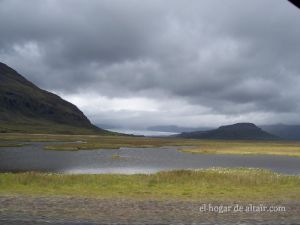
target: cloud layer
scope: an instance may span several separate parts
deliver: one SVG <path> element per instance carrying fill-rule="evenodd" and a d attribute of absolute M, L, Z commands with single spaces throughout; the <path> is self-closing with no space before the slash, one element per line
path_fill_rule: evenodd
<path fill-rule="evenodd" d="M 0 0 L 0 60 L 15 68 L 36 84 L 46 89 L 57 93 L 76 104 L 97 124 L 111 124 L 116 126 L 139 127 L 161 124 L 174 124 L 184 126 L 213 126 L 242 121 L 248 121 L 261 124 L 276 123 L 300 123 L 299 115 L 300 73 L 300 11 L 286 0 L 255 0 L 251 1 L 229 0 L 225 2 L 218 0 L 192 0 L 187 2 L 182 0 L 100 0 L 81 1 L 77 0 Z"/>

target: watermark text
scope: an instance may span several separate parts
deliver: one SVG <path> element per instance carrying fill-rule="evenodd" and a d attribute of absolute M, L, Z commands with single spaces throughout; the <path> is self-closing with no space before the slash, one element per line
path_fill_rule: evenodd
<path fill-rule="evenodd" d="M 273 213 L 286 212 L 286 208 L 285 206 L 275 205 L 253 204 L 247 204 L 243 205 L 239 204 L 227 205 L 215 205 L 208 203 L 210 204 L 202 204 L 199 208 L 199 212 L 204 213 L 204 212 L 223 213 Z"/>

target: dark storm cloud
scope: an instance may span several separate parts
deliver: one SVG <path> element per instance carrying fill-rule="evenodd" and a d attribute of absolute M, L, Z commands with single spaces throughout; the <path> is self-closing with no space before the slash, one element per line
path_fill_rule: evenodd
<path fill-rule="evenodd" d="M 294 115 L 300 112 L 298 100 L 300 79 L 300 44 L 300 11 L 284 0 L 258 0 L 250 1 L 230 0 L 225 2 L 217 0 L 186 1 L 178 0 L 113 0 L 90 1 L 68 0 L 1 0 L 0 5 L 0 59 L 16 68 L 30 79 L 39 85 L 67 96 L 74 96 L 89 92 L 96 96 L 120 98 L 132 98 L 137 96 L 159 102 L 177 98 L 181 104 L 192 106 L 182 114 L 174 113 L 174 120 L 194 112 L 198 114 L 197 107 L 208 108 L 207 114 L 227 117 L 232 115 L 248 120 L 263 113 L 273 120 L 295 122 Z M 152 114 L 157 118 L 164 112 Z M 174 104 L 174 110 L 183 106 Z M 260 122 L 269 122 L 266 116 Z M 99 118 L 104 116 L 102 111 Z"/>

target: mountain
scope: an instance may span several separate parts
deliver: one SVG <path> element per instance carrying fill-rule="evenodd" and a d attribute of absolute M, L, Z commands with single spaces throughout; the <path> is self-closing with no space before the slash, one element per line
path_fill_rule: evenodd
<path fill-rule="evenodd" d="M 190 127 L 182 127 L 174 125 L 163 125 L 159 126 L 159 125 L 157 126 L 152 126 L 147 128 L 147 130 L 152 131 L 170 132 L 177 133 L 188 132 L 199 131 L 203 131 L 212 129 L 213 128 L 205 127 L 192 128 Z"/>
<path fill-rule="evenodd" d="M 275 135 L 284 139 L 291 140 L 300 140 L 300 125 L 292 125 L 278 124 L 276 125 L 271 125 L 259 126 L 263 129 L 271 134 Z"/>
<path fill-rule="evenodd" d="M 0 132 L 17 132 L 40 133 L 62 133 L 69 134 L 102 133 L 106 133 L 108 132 L 95 126 L 94 126 L 82 112 L 73 104 L 64 100 L 58 96 L 54 94 L 39 88 L 19 74 L 19 73 L 6 65 L 7 64 L 0 63 Z"/>
<path fill-rule="evenodd" d="M 187 138 L 204 139 L 236 139 L 255 140 L 259 140 L 276 139 L 276 136 L 270 134 L 262 130 L 262 129 L 251 123 L 239 123 L 231 125 L 223 126 L 222 126 L 217 129 L 206 131 L 187 132 L 179 134 L 177 137 Z"/>

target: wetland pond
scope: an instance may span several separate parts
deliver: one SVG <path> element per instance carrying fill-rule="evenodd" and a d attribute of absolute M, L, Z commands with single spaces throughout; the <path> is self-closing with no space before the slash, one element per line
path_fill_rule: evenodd
<path fill-rule="evenodd" d="M 300 175 L 300 157 L 279 156 L 265 155 L 230 155 L 208 154 L 197 154 L 183 153 L 178 151 L 179 147 L 145 148 L 127 148 L 103 150 L 56 151 L 46 150 L 42 148 L 50 143 L 30 143 L 21 147 L 0 147 L 0 172 L 23 172 L 28 171 L 51 172 L 78 174 L 97 174 L 110 173 L 131 174 L 142 173 L 142 174 L 168 170 L 185 169 L 202 169 L 214 167 L 225 167 L 229 168 L 242 167 L 268 169 L 280 173 Z"/>

